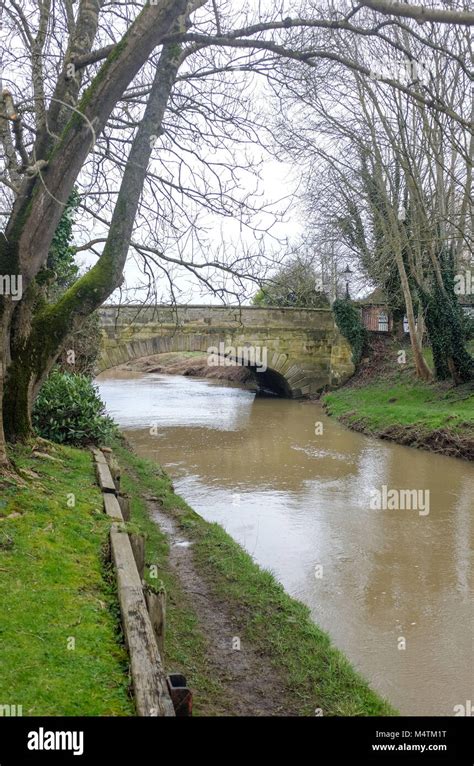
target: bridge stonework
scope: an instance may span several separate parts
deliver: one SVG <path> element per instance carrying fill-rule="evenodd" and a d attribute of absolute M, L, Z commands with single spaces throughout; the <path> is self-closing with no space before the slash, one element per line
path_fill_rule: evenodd
<path fill-rule="evenodd" d="M 144 356 L 170 352 L 198 351 L 207 354 L 209 349 L 222 343 L 235 348 L 247 346 L 266 350 L 267 370 L 255 372 L 255 378 L 263 387 L 292 398 L 304 397 L 317 393 L 323 388 L 341 385 L 354 373 L 350 346 L 337 329 L 332 311 L 328 308 L 316 309 L 209 306 L 158 306 L 123 305 L 102 307 L 99 311 L 102 334 L 102 347 L 98 366 L 101 371 Z"/>

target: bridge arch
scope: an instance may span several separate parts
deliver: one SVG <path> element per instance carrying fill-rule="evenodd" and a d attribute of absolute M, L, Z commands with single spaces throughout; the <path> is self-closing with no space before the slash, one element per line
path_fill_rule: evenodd
<path fill-rule="evenodd" d="M 232 348 L 238 358 L 238 349 L 254 349 L 254 361 L 265 361 L 265 365 L 248 364 L 261 388 L 272 390 L 279 395 L 294 398 L 315 394 L 325 387 L 340 384 L 353 373 L 350 347 L 337 330 L 332 313 L 329 309 L 263 309 L 259 307 L 186 306 L 180 307 L 104 306 L 99 312 L 102 332 L 102 348 L 98 368 L 102 371 L 142 357 L 171 352 L 197 351 L 208 355 L 211 349 L 226 349 L 229 353 L 220 355 L 232 359 Z"/>

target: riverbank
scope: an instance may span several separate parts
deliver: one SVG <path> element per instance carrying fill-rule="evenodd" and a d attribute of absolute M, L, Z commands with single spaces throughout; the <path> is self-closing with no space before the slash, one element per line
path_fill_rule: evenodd
<path fill-rule="evenodd" d="M 317 627 L 311 619 L 308 608 L 290 597 L 270 573 L 261 569 L 252 559 L 218 524 L 208 523 L 175 494 L 170 479 L 156 464 L 138 457 L 122 445 L 116 444 L 114 450 L 123 469 L 122 484 L 133 498 L 131 519 L 147 533 L 147 568 L 156 565 L 167 592 L 170 605 L 165 650 L 165 661 L 167 669 L 183 673 L 194 692 L 194 708 L 197 715 L 341 715 L 352 716 L 395 715 L 393 708 L 370 689 L 367 683 L 353 669 L 342 653 L 331 645 L 328 635 Z"/>
<path fill-rule="evenodd" d="M 166 672 L 182 672 L 193 690 L 195 715 L 396 715 L 395 711 L 355 672 L 341 652 L 332 647 L 328 636 L 311 621 L 308 609 L 288 596 L 271 574 L 259 568 L 219 525 L 207 523 L 174 493 L 170 479 L 157 465 L 138 458 L 119 442 L 113 447 L 122 467 L 122 486 L 131 496 L 131 524 L 146 535 L 146 578 L 157 573 L 167 593 Z M 3 608 L 0 648 L 0 703 L 21 706 L 23 715 L 135 715 L 133 701 L 129 693 L 128 659 L 120 633 L 118 604 L 107 561 L 108 517 L 104 514 L 89 452 L 41 442 L 36 453 L 26 447 L 12 449 L 11 456 L 17 474 L 3 477 L 0 513 L 0 592 Z"/>
<path fill-rule="evenodd" d="M 406 363 L 398 363 L 399 344 L 379 344 L 375 355 L 365 361 L 358 372 L 345 386 L 324 396 L 323 402 L 326 412 L 353 430 L 402 444 L 468 460 L 474 460 L 474 383 L 456 387 L 448 383 L 424 383 L 415 378 L 410 349 L 402 349 L 406 354 Z"/>
<path fill-rule="evenodd" d="M 237 365 L 210 366 L 206 355 L 201 352 L 171 352 L 162 354 L 142 357 L 120 365 L 115 369 L 125 371 L 145 373 L 153 373 L 205 378 L 234 382 L 246 386 L 248 385 L 254 387 L 255 383 L 253 375 L 249 368 Z"/>

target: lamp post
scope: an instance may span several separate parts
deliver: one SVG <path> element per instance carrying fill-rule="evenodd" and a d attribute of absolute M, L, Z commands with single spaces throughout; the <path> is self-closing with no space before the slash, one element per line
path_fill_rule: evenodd
<path fill-rule="evenodd" d="M 353 272 L 350 269 L 348 264 L 343 274 L 345 280 L 346 288 L 346 300 L 350 300 L 349 286 L 351 278 Z"/>

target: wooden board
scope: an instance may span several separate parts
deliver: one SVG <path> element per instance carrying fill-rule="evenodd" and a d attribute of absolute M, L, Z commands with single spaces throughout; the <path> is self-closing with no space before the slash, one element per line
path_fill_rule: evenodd
<path fill-rule="evenodd" d="M 96 466 L 98 481 L 100 487 L 104 493 L 111 493 L 116 494 L 116 488 L 113 480 L 108 466 L 106 463 L 96 462 Z"/>
<path fill-rule="evenodd" d="M 96 448 L 91 448 L 91 450 L 94 456 L 96 463 L 101 463 L 105 464 L 107 462 L 105 456 L 101 451 Z"/>
<path fill-rule="evenodd" d="M 108 516 L 117 520 L 123 522 L 124 520 L 120 505 L 115 495 L 106 492 L 102 494 L 103 499 L 105 512 Z"/>
<path fill-rule="evenodd" d="M 112 558 L 115 566 L 124 634 L 129 653 L 136 708 L 138 716 L 176 716 L 169 693 L 165 673 L 147 608 L 143 591 L 128 534 L 119 532 L 116 524 L 113 524 L 110 534 Z"/>

